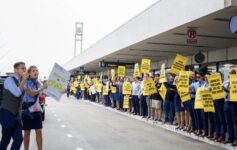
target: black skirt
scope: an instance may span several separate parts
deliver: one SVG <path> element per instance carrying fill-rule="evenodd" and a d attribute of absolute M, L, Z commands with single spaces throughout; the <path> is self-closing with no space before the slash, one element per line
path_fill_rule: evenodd
<path fill-rule="evenodd" d="M 32 113 L 32 118 L 26 117 L 22 117 L 23 125 L 23 130 L 39 129 L 42 129 L 43 128 L 42 123 L 42 112 L 36 112 Z"/>

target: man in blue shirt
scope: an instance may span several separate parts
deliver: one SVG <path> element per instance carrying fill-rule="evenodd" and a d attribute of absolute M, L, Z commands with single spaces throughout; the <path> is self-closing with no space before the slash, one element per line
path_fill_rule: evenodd
<path fill-rule="evenodd" d="M 13 138 L 13 142 L 11 148 L 11 150 L 19 150 L 21 146 L 23 138 L 22 135 L 22 126 L 21 119 L 19 111 L 20 111 L 22 102 L 21 101 L 21 96 L 23 92 L 24 88 L 25 81 L 27 80 L 28 76 L 24 62 L 18 62 L 14 64 L 14 75 L 7 78 L 4 83 L 3 99 L 2 104 L 0 110 L 0 123 L 2 127 L 2 136 L 0 146 L 0 150 L 6 150 L 10 142 L 11 138 Z"/>

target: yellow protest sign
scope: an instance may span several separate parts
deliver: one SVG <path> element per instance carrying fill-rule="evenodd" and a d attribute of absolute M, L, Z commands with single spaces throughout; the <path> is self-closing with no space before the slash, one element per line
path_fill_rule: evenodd
<path fill-rule="evenodd" d="M 116 87 L 112 86 L 111 88 L 111 92 L 114 93 L 116 93 Z"/>
<path fill-rule="evenodd" d="M 106 85 L 104 86 L 103 87 L 103 95 L 107 96 L 108 94 L 108 89 Z"/>
<path fill-rule="evenodd" d="M 111 79 L 114 80 L 115 80 L 115 70 L 113 69 L 111 69 Z"/>
<path fill-rule="evenodd" d="M 129 95 L 125 95 L 124 98 L 123 104 L 123 108 L 127 109 L 128 107 L 129 109 Z"/>
<path fill-rule="evenodd" d="M 153 80 L 150 78 L 146 80 L 144 80 L 144 94 L 146 95 L 150 95 L 158 93 L 157 92 L 157 88 L 156 88 L 154 80 Z"/>
<path fill-rule="evenodd" d="M 125 75 L 125 70 L 126 72 L 125 66 L 118 66 L 118 77 L 124 77 Z"/>
<path fill-rule="evenodd" d="M 85 86 L 84 83 L 80 83 L 80 86 L 81 90 L 85 91 L 83 90 L 85 90 Z"/>
<path fill-rule="evenodd" d="M 132 87 L 131 88 L 131 83 L 127 81 L 123 83 L 123 85 L 122 90 L 123 88 L 122 93 L 125 95 L 131 95 Z"/>
<path fill-rule="evenodd" d="M 224 98 L 224 90 L 222 88 L 222 82 L 221 75 L 220 73 L 216 73 L 214 74 L 213 74 L 209 76 L 208 77 L 208 83 L 211 88 L 212 96 L 213 100 L 222 99 Z"/>
<path fill-rule="evenodd" d="M 151 60 L 149 59 L 142 59 L 141 66 L 141 73 L 149 73 L 150 71 Z"/>
<path fill-rule="evenodd" d="M 204 112 L 215 112 L 214 105 L 212 97 L 212 93 L 208 90 L 205 90 L 200 92 L 203 104 L 204 110 Z"/>
<path fill-rule="evenodd" d="M 139 65 L 137 62 L 134 66 L 134 77 L 140 77 L 141 76 L 140 72 Z"/>
<path fill-rule="evenodd" d="M 162 83 L 167 82 L 166 75 L 165 64 L 162 64 L 160 72 L 159 83 Z"/>
<path fill-rule="evenodd" d="M 204 87 L 200 87 L 197 91 L 196 93 L 195 100 L 194 108 L 197 109 L 204 109 L 202 97 L 201 92 L 204 91 Z"/>
<path fill-rule="evenodd" d="M 232 75 L 231 73 L 230 78 L 230 101 L 235 102 L 237 102 L 237 75 L 236 74 Z"/>
<path fill-rule="evenodd" d="M 185 102 L 190 100 L 191 98 L 190 93 L 188 92 L 181 92 L 178 90 L 179 91 L 179 95 L 181 99 L 182 102 Z"/>
<path fill-rule="evenodd" d="M 165 100 L 166 95 L 167 91 L 167 89 L 164 83 L 163 83 L 160 88 L 159 91 L 159 93 L 163 100 Z"/>
<path fill-rule="evenodd" d="M 179 78 L 178 87 L 180 92 L 189 92 L 189 71 L 180 71 Z"/>
<path fill-rule="evenodd" d="M 179 72 L 182 70 L 184 70 L 186 65 L 187 65 L 188 59 L 187 57 L 177 54 L 175 59 L 174 59 L 173 63 L 171 67 L 171 71 L 170 72 L 174 74 L 179 75 Z"/>

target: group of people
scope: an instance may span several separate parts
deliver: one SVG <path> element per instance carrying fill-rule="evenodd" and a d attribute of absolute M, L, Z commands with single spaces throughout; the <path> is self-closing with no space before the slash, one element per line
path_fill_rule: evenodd
<path fill-rule="evenodd" d="M 179 81 L 179 76 L 171 73 L 168 80 L 164 83 L 159 82 L 160 74 L 156 73 L 146 73 L 141 76 L 143 77 L 133 77 L 131 81 L 130 78 L 113 76 L 115 77 L 104 76 L 99 78 L 95 77 L 91 79 L 90 77 L 86 76 L 74 79 L 75 80 L 68 83 L 67 93 L 68 97 L 73 94 L 78 99 L 84 99 L 99 103 L 112 108 L 122 111 L 126 111 L 145 118 L 173 125 L 177 125 L 176 129 L 195 134 L 196 136 L 205 137 L 211 140 L 225 144 L 229 143 L 233 146 L 237 146 L 237 102 L 230 101 L 230 83 L 229 79 L 223 82 L 222 89 L 225 93 L 224 98 L 213 100 L 214 112 L 208 112 L 204 111 L 204 108 L 195 108 L 195 101 L 197 101 L 197 94 L 200 88 L 204 88 L 209 91 L 213 90 L 209 87 L 208 78 L 209 74 L 206 66 L 198 70 L 200 71 L 193 72 L 189 70 L 189 89 L 188 94 L 191 98 L 184 102 L 181 99 L 180 94 L 177 88 Z M 145 86 L 148 80 L 153 82 L 156 88 L 156 92 L 150 93 L 150 89 Z M 162 97 L 162 84 L 165 86 L 166 90 L 165 96 Z M 236 69 L 232 69 L 228 74 L 236 74 Z"/>
<path fill-rule="evenodd" d="M 36 141 L 38 150 L 42 150 L 43 145 L 42 130 L 43 126 L 42 125 L 42 111 L 36 106 L 39 106 L 39 97 L 42 92 L 48 87 L 46 82 L 42 84 L 38 79 L 39 73 L 37 66 L 31 66 L 27 69 L 24 62 L 18 62 L 14 64 L 14 74 L 8 77 L 4 82 L 3 94 L 3 98 L 2 103 L 0 107 L 0 122 L 2 129 L 2 135 L 0 145 L 0 150 L 7 150 L 9 144 L 12 138 L 13 139 L 11 150 L 19 150 L 24 140 L 24 149 L 29 150 L 30 136 L 31 130 L 35 130 L 36 136 Z M 29 109 L 33 107 L 35 105 L 34 109 Z M 23 135 L 23 130 L 24 132 L 24 138 Z"/>

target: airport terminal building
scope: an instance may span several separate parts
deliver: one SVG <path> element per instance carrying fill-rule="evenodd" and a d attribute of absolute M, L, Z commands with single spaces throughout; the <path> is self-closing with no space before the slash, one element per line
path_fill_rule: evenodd
<path fill-rule="evenodd" d="M 85 72 L 90 73 L 100 74 L 100 72 L 105 72 L 109 69 L 115 68 L 119 65 L 124 65 L 128 68 L 126 72 L 129 77 L 133 72 L 133 65 L 140 62 L 142 58 L 152 59 L 151 70 L 159 70 L 162 64 L 165 63 L 167 71 L 168 71 L 177 53 L 188 57 L 189 59 L 188 65 L 193 69 L 197 69 L 202 66 L 208 66 L 210 72 L 215 72 L 219 71 L 223 73 L 226 78 L 230 68 L 237 67 L 237 4 L 237 0 L 160 0 L 100 40 L 64 65 L 65 68 L 75 74 L 77 74 L 82 67 Z"/>

